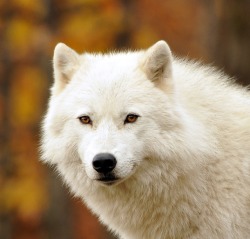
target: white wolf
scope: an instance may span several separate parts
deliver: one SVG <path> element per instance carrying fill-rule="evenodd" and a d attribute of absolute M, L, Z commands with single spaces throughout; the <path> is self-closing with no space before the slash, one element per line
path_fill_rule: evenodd
<path fill-rule="evenodd" d="M 100 54 L 79 54 L 60 42 L 56 47 L 54 54 L 54 73 L 55 81 L 51 91 L 49 108 L 43 124 L 42 157 L 44 161 L 55 165 L 75 195 L 81 197 L 92 211 L 114 232 L 122 238 L 129 239 L 242 239 L 250 238 L 250 94 L 247 89 L 236 85 L 224 74 L 213 68 L 173 57 L 166 42 L 160 41 L 145 51 Z"/>

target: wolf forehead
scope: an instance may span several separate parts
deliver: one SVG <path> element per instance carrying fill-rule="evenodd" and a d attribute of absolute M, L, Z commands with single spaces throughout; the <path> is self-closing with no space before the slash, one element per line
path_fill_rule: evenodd
<path fill-rule="evenodd" d="M 72 57 L 76 52 L 70 52 L 74 54 L 65 54 L 65 49 L 67 46 L 61 43 L 55 47 L 54 66 L 54 71 L 65 71 L 65 78 L 67 74 L 67 80 L 69 80 L 76 77 L 82 79 L 94 81 L 98 81 L 98 84 L 104 84 L 112 83 L 114 80 L 117 84 L 118 81 L 122 82 L 126 78 L 132 74 L 135 74 L 140 68 L 142 51 L 136 51 L 131 53 L 125 52 L 116 52 L 103 54 L 99 53 L 84 53 L 77 56 L 77 58 Z M 69 72 L 71 69 L 72 73 Z M 59 53 L 56 52 L 59 51 Z"/>
<path fill-rule="evenodd" d="M 126 52 L 102 54 L 93 54 L 85 53 L 80 55 L 63 43 L 59 43 L 55 48 L 53 61 L 54 67 L 54 75 L 55 81 L 52 90 L 52 95 L 56 95 L 62 92 L 66 85 L 80 80 L 84 83 L 83 78 L 87 86 L 93 87 L 93 83 L 100 88 L 108 86 L 113 83 L 116 83 L 116 88 L 120 88 L 118 84 L 122 84 L 123 89 L 128 88 L 132 89 L 129 84 L 140 86 L 142 83 L 141 79 L 146 77 L 155 83 L 162 78 L 167 77 L 171 75 L 172 61 L 172 55 L 167 43 L 161 40 L 146 51 Z M 82 85 L 78 81 L 77 85 Z"/>
<path fill-rule="evenodd" d="M 141 65 L 140 52 L 136 52 L 132 54 L 132 56 L 126 53 L 119 53 L 100 55 L 102 54 L 94 55 L 88 53 L 81 55 L 81 61 L 78 69 L 72 78 L 71 82 L 74 88 L 78 88 L 86 93 L 88 93 L 93 97 L 101 97 L 108 96 L 108 97 L 112 95 L 113 99 L 117 96 L 117 94 L 121 97 L 125 97 L 128 92 L 132 97 L 133 93 L 138 94 L 140 93 L 140 89 L 145 92 L 152 85 L 147 81 L 145 81 L 145 74 L 143 74 L 143 70 L 141 69 Z"/>
<path fill-rule="evenodd" d="M 64 96 L 66 101 L 71 100 L 74 108 L 81 105 L 86 107 L 86 113 L 90 112 L 94 110 L 96 112 L 112 110 L 113 113 L 117 111 L 134 112 L 133 108 L 139 106 L 146 101 L 146 98 L 151 97 L 153 85 L 150 81 L 145 80 L 146 76 L 142 76 L 140 66 L 139 52 L 134 54 L 132 57 L 127 54 L 120 53 L 104 55 L 95 55 L 87 54 L 81 55 L 82 60 L 79 67 L 70 81 L 67 87 L 65 87 L 65 92 Z"/>

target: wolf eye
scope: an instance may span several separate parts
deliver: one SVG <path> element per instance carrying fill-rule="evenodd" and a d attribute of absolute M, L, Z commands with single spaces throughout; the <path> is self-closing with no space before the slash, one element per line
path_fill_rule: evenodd
<path fill-rule="evenodd" d="M 78 118 L 82 124 L 91 124 L 92 122 L 89 116 L 81 116 Z"/>
<path fill-rule="evenodd" d="M 125 122 L 124 120 L 125 125 L 127 123 L 132 123 L 136 122 L 137 118 L 138 120 L 139 115 L 133 114 L 128 114 L 126 117 Z"/>

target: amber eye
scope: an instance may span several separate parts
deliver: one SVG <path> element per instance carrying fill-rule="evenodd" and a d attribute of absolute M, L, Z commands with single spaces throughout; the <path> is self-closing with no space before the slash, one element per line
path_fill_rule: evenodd
<path fill-rule="evenodd" d="M 80 116 L 79 119 L 82 124 L 91 124 L 92 122 L 89 116 Z"/>
<path fill-rule="evenodd" d="M 124 122 L 125 123 L 132 123 L 136 122 L 137 118 L 138 120 L 139 115 L 133 114 L 128 114 Z"/>

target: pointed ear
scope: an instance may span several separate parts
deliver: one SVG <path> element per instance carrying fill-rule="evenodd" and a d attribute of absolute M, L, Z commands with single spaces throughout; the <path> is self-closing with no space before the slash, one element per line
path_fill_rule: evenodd
<path fill-rule="evenodd" d="M 170 85 L 172 85 L 171 81 L 172 81 L 172 60 L 173 62 L 172 55 L 170 49 L 168 45 L 165 41 L 158 41 L 145 52 L 145 56 L 143 64 L 143 69 L 149 79 L 158 86 L 160 86 L 165 83 L 171 83 Z"/>
<path fill-rule="evenodd" d="M 73 50 L 64 44 L 62 43 L 58 43 L 55 48 L 54 53 L 53 62 L 54 74 L 55 82 L 54 80 L 54 85 L 51 91 L 55 94 L 60 93 L 69 82 L 71 79 L 74 73 L 76 72 L 80 65 L 79 55 Z"/>

